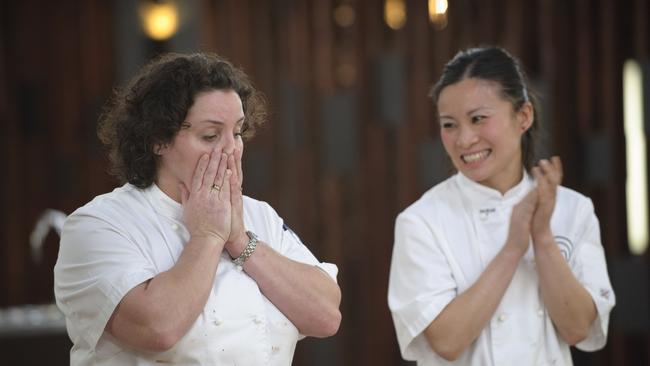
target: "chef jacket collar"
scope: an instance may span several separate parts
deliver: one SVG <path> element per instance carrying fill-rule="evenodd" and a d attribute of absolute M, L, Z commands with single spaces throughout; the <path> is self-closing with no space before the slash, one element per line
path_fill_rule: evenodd
<path fill-rule="evenodd" d="M 466 177 L 459 171 L 456 176 L 456 181 L 463 194 L 474 207 L 482 207 L 499 203 L 504 204 L 516 204 L 536 185 L 531 176 L 524 170 L 523 177 L 519 183 L 502 195 L 498 190 L 485 186 Z"/>
<path fill-rule="evenodd" d="M 173 220 L 182 221 L 182 205 L 174 200 L 165 193 L 154 183 L 149 187 L 145 189 L 145 193 L 149 201 L 157 212 L 162 215 Z"/>

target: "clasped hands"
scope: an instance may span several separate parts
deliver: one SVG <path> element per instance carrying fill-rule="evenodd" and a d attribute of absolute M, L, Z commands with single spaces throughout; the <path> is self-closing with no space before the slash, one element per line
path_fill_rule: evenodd
<path fill-rule="evenodd" d="M 224 245 L 232 256 L 237 256 L 247 241 L 243 219 L 243 204 L 242 191 L 243 175 L 241 162 L 242 150 L 236 149 L 231 154 L 227 154 L 221 150 L 213 149 L 211 153 L 202 155 L 196 167 L 189 188 L 183 182 L 179 183 L 183 213 L 183 220 L 192 238 L 206 239 L 218 245 Z"/>
<path fill-rule="evenodd" d="M 537 166 L 533 167 L 532 174 L 536 181 L 536 187 L 529 192 L 513 209 L 510 223 L 509 236 L 509 244 L 521 249 L 523 255 L 527 251 L 531 237 L 534 245 L 541 245 L 554 242 L 553 235 L 550 226 L 550 222 L 555 206 L 558 186 L 562 183 L 563 173 L 561 159 L 555 155 L 550 160 L 542 159 Z"/>

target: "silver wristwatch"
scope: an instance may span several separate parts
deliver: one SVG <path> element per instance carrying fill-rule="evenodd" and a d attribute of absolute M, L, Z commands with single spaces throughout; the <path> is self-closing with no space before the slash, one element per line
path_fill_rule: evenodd
<path fill-rule="evenodd" d="M 257 247 L 258 239 L 257 235 L 251 231 L 246 231 L 246 233 L 249 238 L 249 240 L 246 246 L 242 252 L 237 258 L 233 260 L 233 263 L 241 270 L 244 263 L 253 253 Z"/>

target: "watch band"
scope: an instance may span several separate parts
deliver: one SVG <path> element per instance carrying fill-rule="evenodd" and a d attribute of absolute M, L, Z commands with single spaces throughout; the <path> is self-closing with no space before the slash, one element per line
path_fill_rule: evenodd
<path fill-rule="evenodd" d="M 237 258 L 233 260 L 233 263 L 241 270 L 244 263 L 253 253 L 257 247 L 258 239 L 257 235 L 250 231 L 246 231 L 246 233 L 249 238 L 249 240 L 246 246 L 242 252 Z"/>

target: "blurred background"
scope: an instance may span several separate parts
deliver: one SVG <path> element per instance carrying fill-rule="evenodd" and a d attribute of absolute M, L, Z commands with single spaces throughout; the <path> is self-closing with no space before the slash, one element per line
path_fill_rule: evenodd
<path fill-rule="evenodd" d="M 118 186 L 106 172 L 109 164 L 96 136 L 97 119 L 108 96 L 150 58 L 162 52 L 215 51 L 245 69 L 270 102 L 271 114 L 266 128 L 245 147 L 245 193 L 270 203 L 321 260 L 336 263 L 343 295 L 341 328 L 336 336 L 323 340 L 299 341 L 293 365 L 407 365 L 400 356 L 386 300 L 395 215 L 451 173 L 427 94 L 446 62 L 460 49 L 483 44 L 502 45 L 521 60 L 542 101 L 547 154 L 560 154 L 565 168 L 565 185 L 591 197 L 601 222 L 602 238 L 618 303 L 611 316 L 608 346 L 596 353 L 573 352 L 575 365 L 650 365 L 650 322 L 648 273 L 647 154 L 645 138 L 649 125 L 650 3 L 646 0 L 139 0 L 0 0 L 0 113 L 1 123 L 0 294 L 0 352 L 6 365 L 67 365 L 70 343 L 53 300 L 52 273 L 58 250 L 57 226 L 63 217 L 96 196 Z"/>

